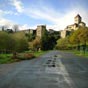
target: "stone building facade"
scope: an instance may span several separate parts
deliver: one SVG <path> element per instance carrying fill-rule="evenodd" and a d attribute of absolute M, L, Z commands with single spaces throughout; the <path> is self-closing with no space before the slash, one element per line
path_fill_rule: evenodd
<path fill-rule="evenodd" d="M 74 18 L 74 24 L 70 25 L 68 25 L 65 29 L 61 31 L 61 38 L 64 38 L 68 35 L 73 31 L 78 30 L 79 27 L 86 27 L 86 25 L 83 21 L 82 23 L 82 18 L 78 13 Z"/>
<path fill-rule="evenodd" d="M 40 39 L 45 32 L 46 30 L 46 25 L 38 25 L 36 31 L 36 37 L 40 37 Z"/>

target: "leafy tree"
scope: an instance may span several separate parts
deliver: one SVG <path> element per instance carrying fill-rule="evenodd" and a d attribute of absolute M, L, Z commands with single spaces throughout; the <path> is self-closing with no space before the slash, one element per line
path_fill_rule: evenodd
<path fill-rule="evenodd" d="M 38 37 L 37 36 L 35 40 L 33 40 L 33 46 L 34 50 L 38 51 L 39 49 L 40 47 L 41 49 L 41 39 Z"/>
<path fill-rule="evenodd" d="M 41 46 L 42 50 L 50 50 L 54 49 L 55 46 L 57 42 L 56 43 L 57 39 L 59 39 L 60 38 L 59 33 L 60 32 L 55 32 L 57 31 L 50 33 L 46 31 L 45 31 L 43 35 L 42 34 L 41 42 Z"/>
<path fill-rule="evenodd" d="M 72 45 L 73 47 L 73 45 L 77 45 L 77 50 L 80 50 L 80 40 L 78 36 L 81 32 L 79 29 L 75 31 L 70 35 L 69 40 Z"/>
<path fill-rule="evenodd" d="M 80 30 L 80 34 L 78 36 L 81 43 L 86 44 L 87 41 L 88 43 L 88 28 L 86 27 L 81 27 Z"/>
<path fill-rule="evenodd" d="M 17 51 L 21 52 L 27 50 L 28 50 L 28 42 L 27 38 L 26 38 L 24 33 L 22 32 L 18 32 L 17 34 L 17 32 L 14 34 L 13 35 L 15 42 L 16 42 L 14 48 L 15 46 L 15 51 Z"/>
<path fill-rule="evenodd" d="M 88 28 L 86 27 L 81 27 L 80 30 L 80 34 L 78 36 L 81 43 L 83 47 L 84 53 L 85 55 L 86 45 L 87 41 L 88 43 Z"/>
<path fill-rule="evenodd" d="M 80 27 L 78 30 L 74 31 L 72 35 L 70 37 L 70 41 L 72 44 L 76 44 L 78 48 L 78 50 L 80 50 L 80 46 L 83 45 L 83 48 L 85 52 L 86 44 L 88 41 L 88 28 L 86 27 Z"/>
<path fill-rule="evenodd" d="M 32 34 L 28 33 L 29 34 L 26 34 L 27 39 L 28 37 L 28 41 L 30 41 L 30 42 L 34 40 L 35 38 L 35 34 Z"/>
<path fill-rule="evenodd" d="M 8 39 L 8 34 L 4 32 L 0 32 L 0 49 L 3 53 L 4 49 L 6 51 L 7 42 L 9 38 Z"/>
<path fill-rule="evenodd" d="M 12 36 L 9 34 L 5 32 L 0 32 L 0 48 L 1 52 L 5 52 L 10 51 L 11 52 L 14 48 L 14 43 L 15 45 L 14 41 L 15 42 Z"/>
<path fill-rule="evenodd" d="M 57 40 L 56 50 L 57 49 L 62 49 L 60 50 L 69 49 L 69 38 L 67 36 L 66 38 L 62 38 Z"/>
<path fill-rule="evenodd" d="M 44 30 L 41 38 L 41 49 L 44 50 L 48 50 L 48 45 L 49 47 L 48 40 L 48 34 L 47 30 Z"/>

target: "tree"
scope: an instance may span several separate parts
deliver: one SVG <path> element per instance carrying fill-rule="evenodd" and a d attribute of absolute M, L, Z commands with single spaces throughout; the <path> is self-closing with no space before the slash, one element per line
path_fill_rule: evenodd
<path fill-rule="evenodd" d="M 0 34 L 0 49 L 1 53 L 8 53 L 6 52 L 11 53 L 15 52 L 13 53 L 17 52 L 21 52 L 27 50 L 28 50 L 28 43 L 27 39 L 24 34 L 20 33 L 8 34 L 10 33 L 4 32 L 1 31 Z"/>
<path fill-rule="evenodd" d="M 32 44 L 33 42 L 33 49 L 37 51 L 39 50 L 40 47 L 41 49 L 41 39 L 38 37 L 37 36 L 35 40 L 33 40 Z"/>
<path fill-rule="evenodd" d="M 30 40 L 30 42 L 34 40 L 35 38 L 35 34 L 25 33 L 27 34 L 25 34 L 28 39 L 29 42 Z"/>
<path fill-rule="evenodd" d="M 7 42 L 8 38 L 8 34 L 4 32 L 0 32 L 0 48 L 1 52 L 6 51 Z"/>
<path fill-rule="evenodd" d="M 20 38 L 18 38 L 17 41 L 18 42 L 17 51 L 21 52 L 27 50 L 28 50 L 28 42 L 26 38 L 24 37 Z"/>
<path fill-rule="evenodd" d="M 42 34 L 41 41 L 41 49 L 44 50 L 48 50 L 49 43 L 48 42 L 48 34 L 47 30 L 44 30 Z"/>
<path fill-rule="evenodd" d="M 53 31 L 55 32 L 49 33 L 48 38 L 48 45 L 49 43 L 48 48 L 52 50 L 53 48 L 54 50 L 56 43 L 57 45 L 57 40 L 60 39 L 60 35 L 58 31 Z"/>
<path fill-rule="evenodd" d="M 73 45 L 77 45 L 77 50 L 80 50 L 80 40 L 78 36 L 79 35 L 81 31 L 79 29 L 75 31 L 70 35 L 69 40 L 72 45 L 73 47 Z"/>
<path fill-rule="evenodd" d="M 16 42 L 14 48 L 15 46 L 15 51 L 21 52 L 27 50 L 28 50 L 28 39 L 26 38 L 24 33 L 22 32 L 20 32 L 16 33 L 18 32 L 14 33 L 13 35 L 15 42 Z"/>
<path fill-rule="evenodd" d="M 60 37 L 60 36 L 59 32 L 53 31 L 55 32 L 50 33 L 45 30 L 44 34 L 42 35 L 41 42 L 41 46 L 42 50 L 50 50 L 54 49 L 54 48 L 56 44 L 57 39 L 61 38 Z"/>
<path fill-rule="evenodd" d="M 78 36 L 81 43 L 83 47 L 84 54 L 85 54 L 86 46 L 87 41 L 88 43 L 88 28 L 86 27 L 81 27 L 80 30 L 80 34 Z"/>
<path fill-rule="evenodd" d="M 82 44 L 82 46 L 85 54 L 86 44 L 88 41 L 88 28 L 86 27 L 79 27 L 79 29 L 73 32 L 73 33 L 70 37 L 70 41 L 72 44 L 76 44 L 78 48 L 79 51 Z"/>
<path fill-rule="evenodd" d="M 0 51 L 3 52 L 11 52 L 14 48 L 14 43 L 15 45 L 14 41 L 15 42 L 12 36 L 12 35 L 9 34 L 5 32 L 0 32 Z"/>
<path fill-rule="evenodd" d="M 57 49 L 65 50 L 63 49 L 69 49 L 69 44 L 70 46 L 69 42 L 69 38 L 67 36 L 66 38 L 62 38 L 57 40 L 56 50 Z"/>

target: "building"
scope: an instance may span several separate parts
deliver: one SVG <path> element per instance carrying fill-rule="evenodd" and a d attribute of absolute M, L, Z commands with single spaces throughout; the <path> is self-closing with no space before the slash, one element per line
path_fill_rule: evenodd
<path fill-rule="evenodd" d="M 55 32 L 55 30 L 51 29 L 50 28 L 48 32 L 51 34 Z"/>
<path fill-rule="evenodd" d="M 46 25 L 38 25 L 36 31 L 36 36 L 41 38 L 44 33 L 45 35 L 46 29 Z"/>
<path fill-rule="evenodd" d="M 61 32 L 61 38 L 65 38 L 67 36 L 73 31 L 78 30 L 79 27 L 86 27 L 86 25 L 83 21 L 82 23 L 82 18 L 78 13 L 74 18 L 74 23 L 75 24 L 69 25 L 62 31 Z"/>
<path fill-rule="evenodd" d="M 61 33 L 61 38 L 64 38 L 70 34 L 70 31 L 68 30 L 62 30 Z"/>

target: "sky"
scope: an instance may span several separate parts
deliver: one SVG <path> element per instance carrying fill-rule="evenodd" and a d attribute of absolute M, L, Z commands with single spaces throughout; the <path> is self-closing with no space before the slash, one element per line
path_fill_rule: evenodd
<path fill-rule="evenodd" d="M 88 24 L 88 0 L 0 0 L 0 26 L 7 25 L 8 27 L 12 27 L 12 25 L 19 25 L 19 29 L 22 30 L 30 28 L 30 29 L 34 29 L 38 26 L 36 25 L 46 25 L 47 29 L 53 29 L 58 31 L 59 30 L 63 30 L 66 26 L 74 23 L 74 17 L 79 13 L 82 18 L 83 22 L 85 22 L 87 26 Z"/>

